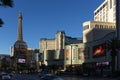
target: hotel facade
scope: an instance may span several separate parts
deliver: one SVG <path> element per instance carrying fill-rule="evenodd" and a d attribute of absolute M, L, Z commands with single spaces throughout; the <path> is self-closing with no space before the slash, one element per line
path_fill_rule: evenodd
<path fill-rule="evenodd" d="M 44 54 L 43 55 L 43 62 L 41 62 L 47 66 L 57 66 L 57 68 L 60 68 L 65 69 L 67 66 L 74 65 L 72 66 L 82 64 L 83 60 L 83 47 L 85 47 L 81 44 L 84 44 L 82 43 L 82 39 L 80 38 L 74 38 L 67 36 L 66 35 L 64 31 L 58 31 L 56 34 L 56 35 L 55 39 L 51 39 L 43 38 L 40 39 L 40 53 Z M 82 58 L 79 57 L 79 58 L 76 56 L 80 55 Z M 78 49 L 78 47 L 81 48 L 81 52 L 80 49 Z M 78 53 L 78 51 L 80 52 L 82 53 Z M 81 47 L 79 46 L 83 46 Z"/>
<path fill-rule="evenodd" d="M 34 50 L 28 49 L 27 44 L 23 41 L 22 34 L 22 25 L 21 20 L 22 22 L 22 17 L 21 12 L 18 17 L 19 23 L 18 34 L 18 38 L 14 45 L 14 46 L 11 50 L 11 54 L 17 58 L 20 59 L 18 58 L 26 59 L 27 63 L 29 63 L 32 58 L 33 60 L 34 61 L 29 64 L 36 63 L 36 62 L 32 55 L 33 52 L 37 54 L 42 54 L 42 59 L 40 59 L 40 64 L 38 62 L 39 62 L 37 59 L 37 63 L 36 67 L 39 68 L 39 65 L 42 64 L 44 64 L 48 66 L 57 65 L 58 67 L 62 67 L 65 68 L 68 66 L 73 66 L 73 67 L 77 65 L 88 64 L 87 66 L 91 66 L 90 65 L 95 67 L 98 66 L 107 66 L 105 67 L 111 70 L 111 60 L 112 60 L 110 52 L 111 51 L 106 48 L 106 42 L 116 37 L 116 0 L 105 0 L 94 12 L 94 20 L 92 21 L 87 21 L 83 23 L 83 38 L 74 38 L 67 36 L 66 35 L 64 31 L 57 31 L 55 38 L 55 39 L 40 38 L 40 48 L 38 53 L 34 52 Z M 23 55 L 20 53 L 22 50 Z M 35 65 L 31 65 L 32 68 Z"/>
<path fill-rule="evenodd" d="M 112 67 L 113 63 L 113 59 L 112 59 L 113 57 L 111 53 L 111 49 L 108 49 L 108 47 L 107 42 L 111 41 L 111 40 L 116 38 L 117 37 L 116 34 L 116 28 L 119 27 L 119 26 L 116 27 L 116 21 L 118 17 L 119 14 L 117 13 L 116 15 L 116 0 L 105 0 L 94 12 L 94 21 L 87 21 L 83 23 L 83 42 L 85 45 L 85 54 L 84 52 L 85 59 L 85 63 L 89 65 L 88 66 L 93 63 L 95 63 L 93 64 L 97 67 L 96 69 L 100 70 L 100 67 L 105 67 L 103 68 L 104 70 L 102 71 L 110 70 L 111 72 L 113 65 Z M 119 59 L 118 61 L 119 57 L 120 56 L 115 55 L 114 68 L 116 70 L 118 69 Z M 116 54 L 115 51 L 114 54 Z"/>
<path fill-rule="evenodd" d="M 63 31 L 64 35 L 61 35 L 61 38 L 60 35 L 61 32 L 58 32 L 56 35 L 56 39 L 51 40 L 49 39 L 41 39 L 40 44 L 40 53 L 43 53 L 44 55 L 44 63 L 47 64 L 48 62 L 47 58 L 46 56 L 50 53 L 55 53 L 54 55 L 59 56 L 57 55 L 62 53 L 60 60 L 62 61 L 58 63 L 60 63 L 65 66 L 74 65 L 78 64 L 76 65 L 88 64 L 89 67 L 90 65 L 94 67 L 99 66 L 97 67 L 104 66 L 108 69 L 111 70 L 111 63 L 112 59 L 111 54 L 111 50 L 109 50 L 105 47 L 107 47 L 106 43 L 112 39 L 114 39 L 116 36 L 116 4 L 116 0 L 105 0 L 94 12 L 94 20 L 92 21 L 87 21 L 83 23 L 83 38 L 82 42 L 78 40 L 79 41 L 77 42 L 77 40 L 72 40 L 72 42 L 70 42 L 70 39 L 66 38 L 65 34 Z M 61 53 L 60 52 L 60 51 L 63 52 Z M 58 53 L 57 52 L 55 51 L 58 51 Z M 62 51 L 60 50 L 64 50 Z M 80 57 L 81 55 L 81 59 Z M 51 59 L 50 61 L 52 61 Z M 55 62 L 54 64 L 56 64 Z M 115 68 L 117 68 L 116 66 Z M 66 44 L 67 43 L 69 44 Z M 53 51 L 50 51 L 51 50 Z"/>

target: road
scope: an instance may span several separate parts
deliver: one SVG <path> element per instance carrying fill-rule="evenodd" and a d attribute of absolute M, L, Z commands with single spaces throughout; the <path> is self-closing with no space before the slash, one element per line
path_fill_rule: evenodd
<path fill-rule="evenodd" d="M 40 79 L 38 75 L 39 74 L 15 74 L 12 78 L 11 76 L 11 80 L 40 80 Z M 115 79 L 105 78 L 91 77 L 83 77 L 69 76 L 60 76 L 65 80 L 120 80 L 120 79 Z"/>
<path fill-rule="evenodd" d="M 11 78 L 11 80 L 40 80 L 38 75 L 36 74 L 14 74 Z"/>
<path fill-rule="evenodd" d="M 92 77 L 64 77 L 63 76 L 64 80 L 116 80 L 116 79 L 104 78 Z"/>

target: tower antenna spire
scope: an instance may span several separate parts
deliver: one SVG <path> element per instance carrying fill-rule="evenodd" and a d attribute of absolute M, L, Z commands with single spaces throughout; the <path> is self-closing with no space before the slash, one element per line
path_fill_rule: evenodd
<path fill-rule="evenodd" d="M 22 41 L 23 41 L 22 28 L 22 12 L 20 11 L 18 15 L 18 36 L 17 40 Z"/>

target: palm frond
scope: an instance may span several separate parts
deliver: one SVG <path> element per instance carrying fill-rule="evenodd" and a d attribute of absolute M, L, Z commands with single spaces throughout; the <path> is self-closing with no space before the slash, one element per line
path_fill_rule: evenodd
<path fill-rule="evenodd" d="M 0 26 L 1 28 L 4 23 L 0 17 Z"/>
<path fill-rule="evenodd" d="M 9 7 L 13 7 L 13 0 L 0 0 L 0 6 L 4 6 L 4 7 L 8 6 Z"/>

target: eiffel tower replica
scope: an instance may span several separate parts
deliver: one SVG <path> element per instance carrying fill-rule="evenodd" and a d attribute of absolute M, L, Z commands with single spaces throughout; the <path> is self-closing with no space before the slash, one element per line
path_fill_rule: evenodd
<path fill-rule="evenodd" d="M 14 45 L 14 51 L 13 55 L 14 59 L 14 64 L 18 65 L 17 66 L 17 68 L 16 66 L 17 70 L 24 70 L 26 68 L 27 60 L 27 52 L 28 54 L 27 46 L 26 42 L 23 41 L 22 26 L 22 14 L 23 13 L 19 12 L 18 17 L 18 33 L 17 40 Z"/>

